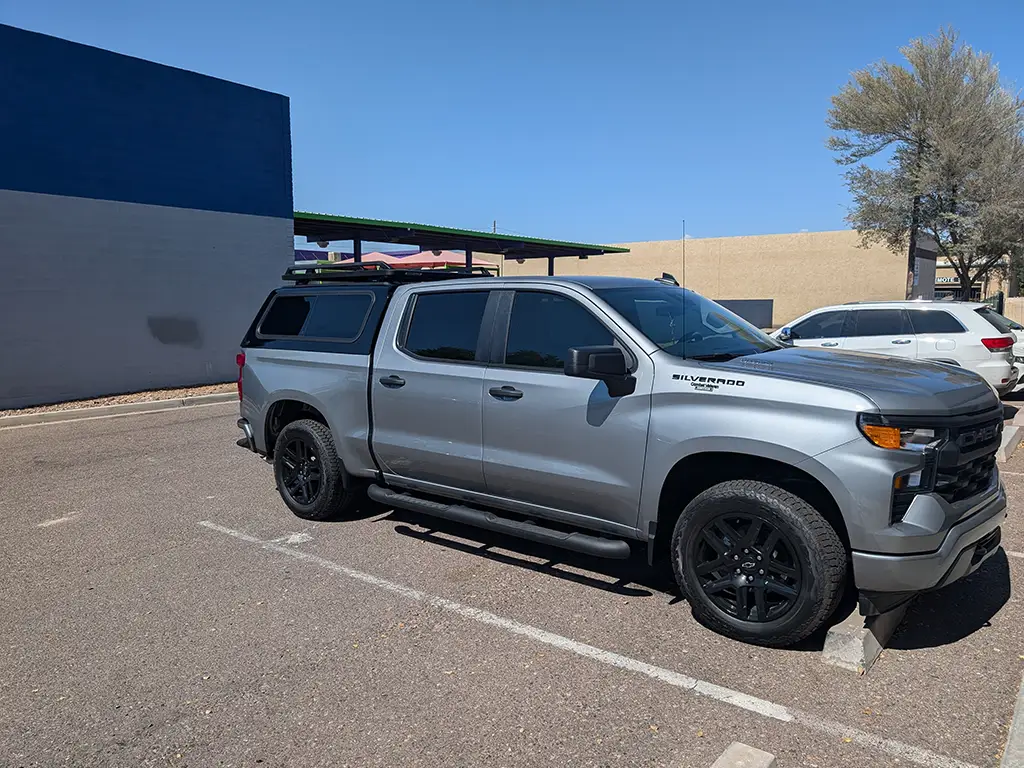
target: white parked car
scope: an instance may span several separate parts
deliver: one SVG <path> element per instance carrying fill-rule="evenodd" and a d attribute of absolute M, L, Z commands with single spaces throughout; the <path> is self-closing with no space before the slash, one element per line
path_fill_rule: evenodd
<path fill-rule="evenodd" d="M 974 371 L 984 377 L 1001 396 L 1013 390 L 1018 382 L 1019 373 L 1015 363 L 1013 323 L 983 303 L 913 300 L 909 301 L 861 302 L 820 308 L 802 316 L 773 334 L 775 338 L 800 346 L 813 346 L 882 354 L 951 364 Z"/>
<path fill-rule="evenodd" d="M 1015 367 L 1018 374 L 1018 380 L 1013 392 L 1021 392 L 1024 388 L 1024 326 L 1006 317 L 1005 321 L 1018 339 L 1013 348 Z"/>

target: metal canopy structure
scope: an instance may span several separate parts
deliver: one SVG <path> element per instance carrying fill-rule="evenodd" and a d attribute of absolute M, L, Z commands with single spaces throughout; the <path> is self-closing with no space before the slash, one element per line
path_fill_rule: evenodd
<path fill-rule="evenodd" d="M 627 248 L 553 240 L 400 222 L 304 212 L 294 212 L 294 235 L 306 238 L 306 242 L 323 244 L 335 241 L 353 241 L 354 263 L 362 262 L 362 242 L 394 243 L 417 246 L 424 250 L 465 250 L 466 266 L 472 266 L 472 252 L 500 254 L 512 259 L 548 259 L 548 275 L 554 274 L 554 259 L 566 257 L 587 258 L 592 255 L 629 252 Z"/>

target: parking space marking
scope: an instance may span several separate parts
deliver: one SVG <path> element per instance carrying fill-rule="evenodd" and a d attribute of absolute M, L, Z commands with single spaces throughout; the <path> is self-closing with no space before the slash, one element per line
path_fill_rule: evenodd
<path fill-rule="evenodd" d="M 1019 472 L 1004 470 L 1000 470 L 1000 475 L 1023 476 L 1024 476 L 1024 472 Z"/>
<path fill-rule="evenodd" d="M 270 541 L 269 543 L 294 545 L 306 542 L 312 540 L 313 537 L 309 534 L 305 532 L 296 532 Z"/>
<path fill-rule="evenodd" d="M 1024 559 L 1024 553 L 1007 550 L 1004 549 L 1005 554 L 1011 557 L 1020 559 Z"/>
<path fill-rule="evenodd" d="M 795 723 L 833 738 L 851 742 L 927 768 L 977 768 L 969 763 L 919 747 L 871 734 L 865 731 L 778 704 L 583 643 L 470 606 L 443 598 L 354 569 L 324 558 L 208 521 L 198 521 L 200 526 L 345 576 L 352 579 L 472 620 L 611 666 L 645 676 L 687 691 L 769 718 L 786 723 Z"/>
<path fill-rule="evenodd" d="M 79 516 L 79 513 L 74 513 L 58 518 L 52 519 L 41 522 L 37 524 L 37 527 L 43 528 L 71 521 L 75 519 Z"/>

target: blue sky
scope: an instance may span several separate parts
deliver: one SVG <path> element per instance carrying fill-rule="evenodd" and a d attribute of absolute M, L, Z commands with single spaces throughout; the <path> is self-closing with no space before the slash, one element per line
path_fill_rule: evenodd
<path fill-rule="evenodd" d="M 299 209 L 484 229 L 496 218 L 500 232 L 605 242 L 676 238 L 685 217 L 689 234 L 700 237 L 843 228 L 847 200 L 840 172 L 825 147 L 828 100 L 854 69 L 883 57 L 897 59 L 900 45 L 952 23 L 972 46 L 993 53 L 1007 81 L 1024 85 L 1024 47 L 1019 44 L 1024 5 L 1015 0 L 971 4 L 938 0 L 862 1 L 857 3 L 648 0 L 378 0 L 372 2 L 231 0 L 0 0 L 0 21 L 282 93 L 291 97 L 295 206 Z"/>

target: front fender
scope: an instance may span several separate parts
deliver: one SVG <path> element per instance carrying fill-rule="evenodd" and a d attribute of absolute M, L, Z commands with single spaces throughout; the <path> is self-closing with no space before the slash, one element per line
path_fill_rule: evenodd
<path fill-rule="evenodd" d="M 706 436 L 685 440 L 668 447 L 662 446 L 657 457 L 649 457 L 649 471 L 645 472 L 637 530 L 649 533 L 652 529 L 651 524 L 658 522 L 661 493 L 670 474 L 677 464 L 685 459 L 704 453 L 726 453 L 768 459 L 792 466 L 806 473 L 821 483 L 834 499 L 841 512 L 851 508 L 853 497 L 850 491 L 834 472 L 815 458 L 790 445 L 749 438 L 732 436 Z"/>

